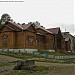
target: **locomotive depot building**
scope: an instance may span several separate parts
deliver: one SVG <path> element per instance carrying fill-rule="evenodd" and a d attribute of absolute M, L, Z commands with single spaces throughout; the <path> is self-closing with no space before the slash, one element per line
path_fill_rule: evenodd
<path fill-rule="evenodd" d="M 17 52 L 22 51 L 20 52 L 31 51 L 44 50 L 48 50 L 63 51 L 70 51 L 71 49 L 71 44 L 70 46 L 71 42 L 71 40 L 68 36 L 68 38 L 64 38 L 62 35 L 61 31 L 59 27 L 55 28 L 52 28 L 46 29 L 42 26 L 38 25 L 35 25 L 35 24 L 31 22 L 27 24 L 24 23 L 22 24 L 17 23 L 13 22 L 6 22 L 0 29 L 0 50 L 7 51 Z"/>

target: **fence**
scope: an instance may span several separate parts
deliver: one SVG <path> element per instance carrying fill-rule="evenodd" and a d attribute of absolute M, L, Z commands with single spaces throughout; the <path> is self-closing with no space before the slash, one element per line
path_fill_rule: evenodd
<path fill-rule="evenodd" d="M 59 59 L 57 60 L 61 59 L 59 60 L 66 59 L 75 59 L 75 55 L 66 55 L 62 56 L 64 55 L 61 56 L 51 55 L 47 53 L 43 54 L 39 52 L 35 53 L 31 53 L 40 57 L 43 57 L 53 59 Z"/>

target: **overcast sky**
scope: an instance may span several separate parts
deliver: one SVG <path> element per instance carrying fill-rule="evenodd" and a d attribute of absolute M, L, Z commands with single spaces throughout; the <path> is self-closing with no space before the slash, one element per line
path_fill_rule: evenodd
<path fill-rule="evenodd" d="M 75 34 L 74 29 L 75 28 L 74 25 L 74 0 L 24 0 L 25 1 L 23 2 L 0 2 L 0 16 L 5 13 L 8 13 L 14 21 L 21 23 L 25 23 L 39 21 L 41 25 L 42 25 L 47 28 L 60 27 L 62 31 L 65 31 L 65 28 L 67 32 L 68 30 L 71 34 Z M 3 0 L 6 1 L 23 1 L 23 0 Z M 4 1 L 2 0 L 0 0 L 0 1 Z"/>

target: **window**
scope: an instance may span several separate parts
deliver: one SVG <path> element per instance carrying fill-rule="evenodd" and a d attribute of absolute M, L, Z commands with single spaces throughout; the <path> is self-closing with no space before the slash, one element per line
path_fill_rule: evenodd
<path fill-rule="evenodd" d="M 6 47 L 7 45 L 7 38 L 3 38 L 3 46 Z"/>
<path fill-rule="evenodd" d="M 7 47 L 7 43 L 8 41 L 7 42 L 8 36 L 4 34 L 2 37 L 3 47 Z"/>
<path fill-rule="evenodd" d="M 33 45 L 33 36 L 28 36 L 29 45 Z"/>
<path fill-rule="evenodd" d="M 32 28 L 29 29 L 32 31 Z"/>

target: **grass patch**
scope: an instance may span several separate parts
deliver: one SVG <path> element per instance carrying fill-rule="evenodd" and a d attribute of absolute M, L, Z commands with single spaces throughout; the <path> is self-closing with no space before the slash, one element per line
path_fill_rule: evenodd
<path fill-rule="evenodd" d="M 5 66 L 7 66 L 12 65 L 10 63 L 6 62 L 0 62 L 0 67 Z"/>
<path fill-rule="evenodd" d="M 19 53 L 7 52 L 0 52 L 0 55 L 4 55 L 14 57 L 23 59 L 27 59 L 35 57 L 37 57 L 39 56 L 33 55 L 30 53 Z"/>
<path fill-rule="evenodd" d="M 60 60 L 56 59 L 52 59 L 43 57 L 40 57 L 36 55 L 29 53 L 19 53 L 7 52 L 0 52 L 1 55 L 4 55 L 18 58 L 26 60 L 29 59 L 34 59 L 36 61 L 42 62 L 46 62 L 59 63 L 75 63 L 75 59 L 64 59 Z"/>

